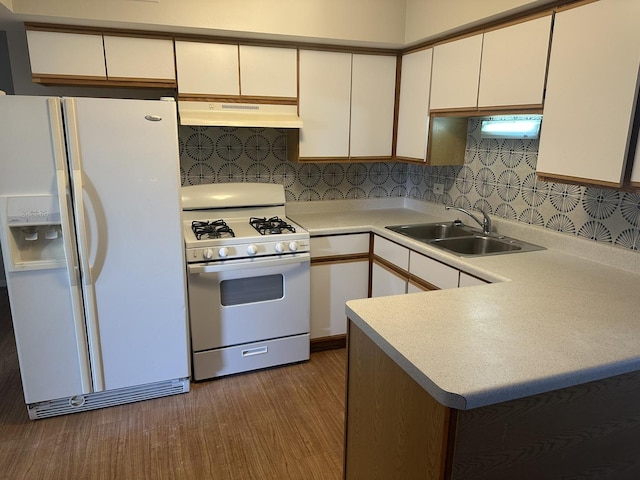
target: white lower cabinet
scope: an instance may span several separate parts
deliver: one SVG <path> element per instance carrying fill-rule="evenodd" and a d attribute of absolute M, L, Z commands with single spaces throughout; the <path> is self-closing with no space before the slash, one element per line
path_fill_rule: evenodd
<path fill-rule="evenodd" d="M 377 297 L 403 294 L 407 293 L 408 277 L 388 268 L 385 266 L 378 263 L 374 260 L 372 267 L 372 281 L 371 296 L 372 298 Z"/>
<path fill-rule="evenodd" d="M 417 279 L 412 284 L 417 287 L 417 284 L 423 284 L 422 290 L 428 290 L 454 288 L 458 288 L 459 276 L 459 271 L 456 269 L 424 255 L 412 251 L 410 252 L 409 269 L 411 279 Z"/>
<path fill-rule="evenodd" d="M 368 292 L 367 280 L 369 267 L 367 259 L 355 262 L 334 263 L 314 265 L 311 269 L 311 339 L 346 334 L 346 324 L 345 303 L 350 300 L 367 298 Z"/>
<path fill-rule="evenodd" d="M 409 249 L 376 235 L 374 237 L 371 286 L 371 297 L 376 297 L 403 294 L 407 292 L 409 261 Z"/>
<path fill-rule="evenodd" d="M 350 300 L 368 297 L 368 286 L 369 264 L 368 256 L 369 246 L 369 233 L 357 234 L 311 237 L 311 254 L 312 258 L 311 275 L 311 339 L 327 337 L 346 334 L 346 324 L 345 303 Z"/>
<path fill-rule="evenodd" d="M 371 286 L 371 297 L 421 292 L 433 290 L 455 288 L 489 283 L 432 258 L 395 243 L 379 236 L 375 235 L 374 240 Z"/>

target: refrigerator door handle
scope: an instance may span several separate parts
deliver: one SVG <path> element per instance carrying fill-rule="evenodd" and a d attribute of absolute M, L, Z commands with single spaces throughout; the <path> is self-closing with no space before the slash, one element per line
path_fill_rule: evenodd
<path fill-rule="evenodd" d="M 48 108 L 53 146 L 53 154 L 55 163 L 58 200 L 60 208 L 62 236 L 70 288 L 74 327 L 78 355 L 82 393 L 89 393 L 93 391 L 86 326 L 79 281 L 80 275 L 77 253 L 75 245 L 74 225 L 70 203 L 70 188 L 67 171 L 67 161 L 62 123 L 62 118 L 59 99 L 51 97 L 48 101 Z"/>
<path fill-rule="evenodd" d="M 93 386 L 95 391 L 105 391 L 104 369 L 103 367 L 99 325 L 97 315 L 95 287 L 89 259 L 90 255 L 86 230 L 82 227 L 85 223 L 84 192 L 82 177 L 82 165 L 75 102 L 73 98 L 63 98 L 67 137 L 73 192 L 73 200 L 76 222 L 76 229 L 80 266 L 83 282 L 86 327 L 90 350 L 90 361 L 93 374 Z"/>

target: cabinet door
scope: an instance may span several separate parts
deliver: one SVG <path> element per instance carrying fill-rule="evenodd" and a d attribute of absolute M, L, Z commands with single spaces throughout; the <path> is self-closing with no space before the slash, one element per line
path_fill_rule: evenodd
<path fill-rule="evenodd" d="M 625 169 L 626 156 L 636 97 L 640 51 L 640 29 L 637 22 L 640 17 L 640 1 L 602 0 L 558 13 L 555 18 L 544 111 L 537 165 L 537 172 L 545 177 L 617 187 L 621 185 Z"/>
<path fill-rule="evenodd" d="M 391 295 L 403 294 L 407 292 L 407 286 L 408 278 L 406 274 L 402 274 L 384 266 L 374 259 L 372 267 L 372 297 Z M 409 249 L 376 235 L 374 239 L 373 254 L 377 256 L 403 271 L 408 273 L 409 265 Z"/>
<path fill-rule="evenodd" d="M 428 133 L 429 111 L 429 103 L 431 80 L 432 48 L 404 55 L 402 59 L 401 70 L 400 92 L 396 154 L 397 158 L 426 161 L 426 150 Z"/>
<path fill-rule="evenodd" d="M 395 95 L 396 65 L 396 56 L 389 56 L 354 54 L 352 60 L 351 112 L 350 133 L 350 157 L 355 160 L 359 157 L 391 157 L 392 147 Z"/>
<path fill-rule="evenodd" d="M 403 270 L 408 271 L 409 269 L 409 249 L 377 235 L 374 238 L 374 244 L 373 251 L 374 255 L 378 256 Z"/>
<path fill-rule="evenodd" d="M 459 279 L 459 271 L 456 269 L 433 259 L 413 251 L 410 252 L 409 271 L 412 279 L 414 277 L 427 283 L 436 289 L 457 288 Z"/>
<path fill-rule="evenodd" d="M 174 81 L 175 77 L 173 40 L 125 37 L 104 35 L 104 47 L 108 78 L 112 80 L 117 79 L 144 79 Z"/>
<path fill-rule="evenodd" d="M 311 258 L 317 258 L 344 255 L 363 254 L 368 254 L 369 248 L 369 233 L 356 233 L 358 234 L 337 235 L 317 236 L 311 237 L 310 241 L 311 249 Z"/>
<path fill-rule="evenodd" d="M 371 298 L 375 297 L 405 294 L 407 291 L 407 277 L 400 274 L 381 265 L 374 261 L 372 267 L 372 289 Z"/>
<path fill-rule="evenodd" d="M 433 62 L 430 105 L 431 110 L 440 109 L 469 108 L 475 108 L 477 104 L 478 91 L 483 35 L 480 34 L 436 46 L 433 53 Z"/>
<path fill-rule="evenodd" d="M 318 338 L 345 334 L 347 322 L 345 311 L 345 303 L 350 300 L 363 298 L 367 298 L 368 292 L 368 283 L 369 263 L 367 259 L 355 262 L 335 263 L 312 265 L 311 270 L 311 327 L 310 338 Z"/>
<path fill-rule="evenodd" d="M 240 91 L 243 96 L 261 96 L 276 97 L 297 98 L 297 50 L 293 48 L 280 48 L 240 45 L 239 49 L 240 67 Z"/>
<path fill-rule="evenodd" d="M 478 97 L 478 107 L 521 105 L 538 105 L 542 107 L 545 82 L 551 26 L 551 15 L 484 33 L 482 53 L 482 64 Z"/>
<path fill-rule="evenodd" d="M 175 44 L 178 91 L 181 94 L 210 95 L 231 95 L 236 96 L 240 94 L 239 85 L 239 68 L 238 45 L 176 41 Z"/>
<path fill-rule="evenodd" d="M 37 31 L 26 31 L 32 74 L 36 76 L 41 75 L 58 75 L 106 79 L 106 73 L 102 34 L 83 34 Z"/>
<path fill-rule="evenodd" d="M 325 158 L 348 157 L 349 151 L 350 103 L 351 91 L 351 54 L 336 52 L 313 51 L 301 50 L 299 54 L 299 112 L 304 125 L 300 132 L 299 157 Z"/>

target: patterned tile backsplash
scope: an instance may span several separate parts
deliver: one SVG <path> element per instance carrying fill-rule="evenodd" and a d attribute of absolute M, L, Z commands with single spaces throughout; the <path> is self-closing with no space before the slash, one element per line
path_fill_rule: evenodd
<path fill-rule="evenodd" d="M 640 250 L 640 195 L 622 191 L 539 181 L 535 175 L 538 147 L 538 140 L 480 139 L 478 119 L 470 119 L 464 165 L 437 167 L 392 162 L 342 163 L 299 163 L 288 161 L 286 130 L 262 128 L 196 127 L 181 126 L 179 131 L 182 185 L 223 182 L 263 182 L 284 184 L 287 201 L 300 201 L 394 197 L 407 197 L 487 211 L 492 215 L 602 242 L 607 242 L 632 250 Z M 435 195 L 434 188 L 436 184 L 444 185 L 443 193 Z"/>

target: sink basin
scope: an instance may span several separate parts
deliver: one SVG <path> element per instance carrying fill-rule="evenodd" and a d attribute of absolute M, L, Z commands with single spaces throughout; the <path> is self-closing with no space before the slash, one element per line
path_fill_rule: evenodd
<path fill-rule="evenodd" d="M 506 237 L 496 237 L 480 235 L 475 235 L 470 237 L 463 237 L 435 240 L 429 243 L 432 245 L 452 252 L 462 256 L 481 256 L 497 254 L 521 252 L 540 250 L 544 249 L 544 247 L 524 242 Z"/>
<path fill-rule="evenodd" d="M 464 257 L 492 255 L 540 250 L 545 250 L 543 247 L 507 237 L 493 234 L 485 235 L 480 234 L 478 229 L 473 229 L 458 222 L 438 222 L 436 223 L 427 223 L 406 225 L 386 226 L 387 229 L 406 236 L 413 239 Z"/>
<path fill-rule="evenodd" d="M 442 222 L 438 223 L 431 223 L 407 225 L 389 226 L 385 228 L 417 240 L 424 241 L 439 239 L 445 239 L 453 237 L 460 237 L 473 236 L 474 232 L 467 227 L 455 225 L 453 222 Z"/>

